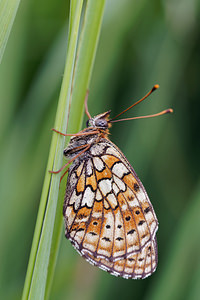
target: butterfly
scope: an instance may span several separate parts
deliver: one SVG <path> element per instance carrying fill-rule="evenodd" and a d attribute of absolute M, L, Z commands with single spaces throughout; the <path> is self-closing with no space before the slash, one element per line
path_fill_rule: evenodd
<path fill-rule="evenodd" d="M 108 137 L 109 133 L 109 129 L 114 122 L 139 118 L 151 117 L 172 112 L 172 108 L 153 115 L 131 118 L 114 120 L 120 115 L 142 101 L 159 87 L 155 85 L 148 94 L 112 119 L 109 118 L 111 111 L 100 114 L 92 118 L 87 107 L 87 103 L 88 93 L 85 100 L 85 111 L 88 117 L 87 127 L 78 133 L 73 134 L 68 145 L 64 150 L 64 155 L 68 160 L 67 164 L 57 171 L 51 171 L 51 173 L 58 173 L 71 163 L 70 167 L 65 172 L 61 178 L 68 172 L 66 191 L 63 208 L 63 213 L 65 224 L 65 237 L 70 240 L 75 249 L 88 261 L 94 265 L 116 276 L 136 279 L 145 278 L 152 274 L 156 269 L 158 260 L 157 250 L 156 233 L 158 229 L 158 221 L 152 205 L 143 185 L 125 156 L 114 143 L 112 143 Z M 64 134 L 55 129 L 52 130 L 65 136 L 70 134 Z"/>

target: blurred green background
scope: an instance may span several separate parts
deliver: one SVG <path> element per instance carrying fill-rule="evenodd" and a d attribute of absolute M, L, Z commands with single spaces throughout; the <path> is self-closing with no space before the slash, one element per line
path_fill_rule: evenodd
<path fill-rule="evenodd" d="M 63 233 L 50 299 L 84 299 L 155 299 L 200 299 L 200 293 L 200 202 L 199 149 L 200 143 L 199 108 L 200 28 L 200 2 L 196 0 L 141 1 L 125 0 L 107 0 L 100 39 L 90 87 L 89 110 L 92 115 L 111 109 L 114 116 L 140 98 L 157 83 L 161 86 L 148 100 L 127 113 L 127 117 L 155 113 L 169 107 L 174 108 L 174 114 L 152 119 L 129 121 L 115 124 L 111 130 L 111 139 L 125 154 L 145 186 L 154 207 L 159 221 L 158 242 L 159 263 L 156 273 L 147 279 L 135 281 L 116 278 L 84 261 L 65 238 Z M 53 126 L 64 67 L 65 57 L 67 24 L 69 11 L 69 1 L 35 1 L 21 2 L 18 12 L 0 68 L 0 233 L 0 299 L 11 300 L 20 299 L 23 287 L 31 246 L 52 134 L 50 130 Z"/>

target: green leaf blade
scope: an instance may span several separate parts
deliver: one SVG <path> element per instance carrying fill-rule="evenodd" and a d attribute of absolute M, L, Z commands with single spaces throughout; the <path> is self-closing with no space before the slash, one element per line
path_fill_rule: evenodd
<path fill-rule="evenodd" d="M 0 62 L 1 62 L 4 52 L 10 34 L 14 21 L 19 6 L 20 0 L 1 0 L 0 5 Z"/>

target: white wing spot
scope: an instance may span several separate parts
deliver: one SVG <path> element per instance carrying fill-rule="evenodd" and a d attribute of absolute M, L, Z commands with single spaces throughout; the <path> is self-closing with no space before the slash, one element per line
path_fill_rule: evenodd
<path fill-rule="evenodd" d="M 97 189 L 96 194 L 96 200 L 98 201 L 102 200 L 102 196 L 99 190 L 100 189 Z"/>
<path fill-rule="evenodd" d="M 98 249 L 97 253 L 100 255 L 104 256 L 109 257 L 110 253 L 110 252 L 104 249 Z M 107 245 L 108 243 L 106 245 L 106 242 L 102 242 L 102 243 L 106 249 L 106 246 L 109 246 Z"/>
<path fill-rule="evenodd" d="M 124 192 L 126 189 L 124 182 L 114 175 L 113 176 L 114 180 L 119 189 Z"/>
<path fill-rule="evenodd" d="M 104 207 L 107 209 L 111 208 L 110 207 L 110 205 L 107 200 L 104 199 Z"/>
<path fill-rule="evenodd" d="M 108 149 L 107 147 L 106 154 L 110 154 L 115 156 L 116 157 L 120 158 L 121 160 L 121 156 L 120 153 L 116 151 L 113 147 L 109 147 Z"/>
<path fill-rule="evenodd" d="M 112 188 L 111 184 L 111 180 L 109 179 L 104 179 L 99 182 L 99 187 L 103 195 L 105 196 L 109 193 L 111 192 Z"/>
<path fill-rule="evenodd" d="M 148 273 L 152 272 L 151 271 L 151 266 L 149 266 L 145 268 L 145 272 Z"/>
<path fill-rule="evenodd" d="M 76 232 L 76 233 L 74 237 L 75 241 L 80 244 L 84 235 L 84 232 L 86 231 L 80 231 Z"/>
<path fill-rule="evenodd" d="M 86 172 L 87 176 L 91 176 L 93 173 L 93 166 L 90 158 L 87 162 L 86 168 Z"/>
<path fill-rule="evenodd" d="M 87 243 L 88 242 L 84 242 L 83 245 L 85 248 L 94 252 L 96 249 L 95 245 Z"/>
<path fill-rule="evenodd" d="M 98 219 L 98 218 L 102 217 L 102 213 L 100 212 L 93 212 L 92 217 L 93 215 L 93 217 Z"/>
<path fill-rule="evenodd" d="M 104 165 L 101 159 L 97 157 L 94 157 L 93 159 L 95 167 L 98 171 L 102 171 L 104 169 Z"/>
<path fill-rule="evenodd" d="M 104 145 L 102 144 L 97 144 L 93 145 L 90 149 L 92 155 L 94 156 L 102 154 L 102 153 L 104 149 Z"/>
<path fill-rule="evenodd" d="M 108 195 L 107 198 L 108 201 L 110 205 L 114 210 L 118 204 L 117 200 L 113 193 L 112 193 Z"/>
<path fill-rule="evenodd" d="M 123 271 L 123 265 L 116 265 L 115 268 L 116 271 L 121 272 Z"/>
<path fill-rule="evenodd" d="M 82 194 L 81 194 L 77 196 L 75 190 L 74 191 L 70 199 L 69 204 L 72 205 L 74 204 L 75 211 L 76 210 L 79 208 L 81 199 L 82 198 Z"/>
<path fill-rule="evenodd" d="M 73 222 L 75 217 L 73 213 L 73 208 L 70 206 L 69 205 L 66 209 L 65 213 L 64 216 L 65 214 L 65 219 L 66 225 L 68 228 L 72 226 L 71 225 Z"/>
<path fill-rule="evenodd" d="M 147 199 L 146 198 L 144 193 L 141 189 L 139 193 L 138 191 L 136 195 L 139 201 L 143 202 Z"/>
<path fill-rule="evenodd" d="M 113 185 L 113 189 L 116 195 L 117 193 L 118 195 L 119 190 L 120 191 L 118 187 L 114 182 Z"/>
<path fill-rule="evenodd" d="M 155 231 L 153 230 L 155 230 L 157 226 L 156 221 L 153 221 L 151 225 L 150 226 L 150 231 L 153 232 Z"/>
<path fill-rule="evenodd" d="M 72 173 L 70 177 L 70 181 L 69 179 L 70 183 L 71 188 L 74 188 L 76 181 L 77 181 L 75 173 Z"/>
<path fill-rule="evenodd" d="M 94 202 L 94 192 L 92 191 L 90 186 L 88 186 L 85 191 L 84 194 L 82 201 L 81 205 L 82 203 L 82 207 L 83 206 L 87 205 L 87 207 L 92 207 Z"/>
<path fill-rule="evenodd" d="M 115 163 L 112 169 L 112 172 L 116 175 L 121 178 L 126 174 L 129 172 L 129 171 L 123 163 Z"/>
<path fill-rule="evenodd" d="M 148 223 L 150 223 L 153 218 L 154 220 L 154 217 L 151 211 L 149 211 L 146 215 L 145 213 L 145 217 Z"/>

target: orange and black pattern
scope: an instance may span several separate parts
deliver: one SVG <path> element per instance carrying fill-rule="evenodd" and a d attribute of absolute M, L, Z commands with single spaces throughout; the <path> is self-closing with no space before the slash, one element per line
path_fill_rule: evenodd
<path fill-rule="evenodd" d="M 65 231 L 66 236 L 71 242 L 80 254 L 93 264 L 107 271 L 116 276 L 121 276 L 125 278 L 144 278 L 150 275 L 155 271 L 157 264 L 157 257 L 156 232 L 158 228 L 158 222 L 154 211 L 150 201 L 144 188 L 130 164 L 122 153 L 107 137 L 106 131 L 99 130 L 99 133 L 91 134 L 94 127 L 90 127 L 82 131 L 87 135 L 72 137 L 68 146 L 64 152 L 65 156 L 70 159 L 76 156 L 84 147 L 88 147 L 87 151 L 75 158 L 69 169 L 69 173 L 63 210 L 66 230 Z"/>

